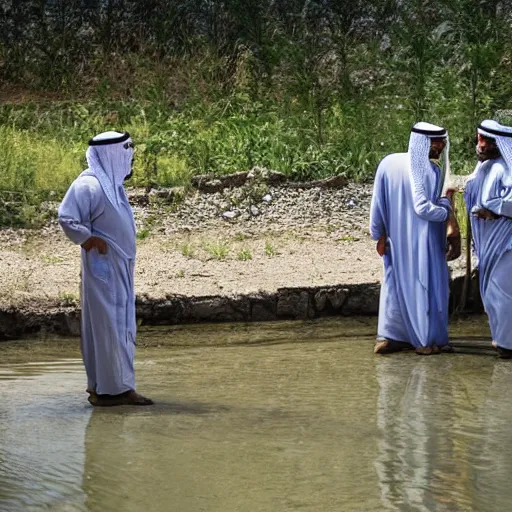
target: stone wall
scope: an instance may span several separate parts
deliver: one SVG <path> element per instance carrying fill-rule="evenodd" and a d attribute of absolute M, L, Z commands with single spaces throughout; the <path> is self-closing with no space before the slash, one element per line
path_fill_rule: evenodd
<path fill-rule="evenodd" d="M 177 295 L 171 295 L 156 299 L 141 296 L 137 297 L 137 317 L 141 325 L 167 325 L 209 322 L 246 322 L 288 320 L 304 320 L 327 316 L 378 315 L 380 285 L 375 283 L 352 285 L 338 285 L 330 287 L 294 288 L 282 288 L 273 293 L 264 293 L 251 295 L 190 297 Z M 79 336 L 80 332 L 80 311 L 78 306 L 66 306 L 38 304 L 27 307 L 13 307 L 0 309 L 0 339 L 14 339 L 29 335 L 53 333 L 61 335 Z M 459 276 L 451 282 L 451 310 L 459 309 L 465 313 L 482 311 L 481 303 L 476 293 L 478 286 L 474 277 L 471 283 L 470 300 L 465 308 L 459 308 L 464 276 Z"/>

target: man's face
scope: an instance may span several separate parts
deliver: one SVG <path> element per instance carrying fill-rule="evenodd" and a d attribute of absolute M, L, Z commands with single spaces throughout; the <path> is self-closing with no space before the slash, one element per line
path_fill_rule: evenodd
<path fill-rule="evenodd" d="M 491 159 L 495 159 L 500 157 L 500 153 L 496 143 L 495 139 L 478 134 L 477 139 L 476 151 L 478 160 L 481 162 Z"/>
<path fill-rule="evenodd" d="M 437 160 L 439 159 L 442 152 L 446 146 L 446 138 L 431 138 L 431 142 L 429 156 L 430 159 Z"/>
<path fill-rule="evenodd" d="M 130 179 L 133 175 L 133 169 L 134 159 L 135 147 L 133 142 L 131 141 L 127 141 L 123 146 L 126 151 L 131 151 L 132 153 L 130 164 L 130 173 L 125 177 L 124 181 L 126 181 Z"/>

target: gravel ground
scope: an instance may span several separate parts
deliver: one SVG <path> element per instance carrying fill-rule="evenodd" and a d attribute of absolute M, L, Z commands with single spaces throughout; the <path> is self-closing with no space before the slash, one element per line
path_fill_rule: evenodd
<path fill-rule="evenodd" d="M 211 194 L 196 192 L 186 195 L 178 205 L 156 199 L 143 206 L 139 204 L 142 191 L 131 191 L 138 232 L 138 253 L 136 271 L 136 292 L 152 298 L 161 298 L 171 294 L 194 296 L 244 294 L 257 291 L 272 292 L 282 287 L 323 286 L 379 282 L 382 266 L 368 232 L 369 209 L 372 185 L 351 184 L 339 189 L 275 187 L 241 187 Z M 39 230 L 0 230 L 0 306 L 28 306 L 34 302 L 72 304 L 78 300 L 80 262 L 80 250 L 65 238 L 55 221 Z M 461 259 L 454 267 L 461 267 Z"/>

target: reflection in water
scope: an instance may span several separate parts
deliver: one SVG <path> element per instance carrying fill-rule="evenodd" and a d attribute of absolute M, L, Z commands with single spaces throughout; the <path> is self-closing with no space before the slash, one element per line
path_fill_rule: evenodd
<path fill-rule="evenodd" d="M 481 510 L 473 506 L 479 490 L 475 488 L 473 469 L 474 446 L 481 436 L 481 424 L 486 421 L 480 411 L 489 387 L 492 368 L 491 364 L 478 364 L 468 356 L 453 356 L 448 355 L 427 359 L 406 359 L 378 358 L 377 363 L 377 378 L 380 385 L 377 421 L 380 432 L 379 441 L 379 454 L 375 464 L 377 472 L 383 505 L 386 510 L 423 511 Z"/>
<path fill-rule="evenodd" d="M 0 366 L 0 510 L 12 512 L 50 510 L 60 511 L 85 510 L 85 495 L 82 489 L 82 476 L 84 460 L 84 448 L 85 426 L 90 412 L 78 397 L 84 391 L 75 374 L 81 375 L 81 361 L 66 361 L 64 365 L 56 362 L 39 365 L 21 364 L 8 367 Z"/>
<path fill-rule="evenodd" d="M 378 510 L 378 494 L 364 483 L 373 470 L 374 444 L 370 441 L 374 435 L 375 393 L 374 380 L 370 378 L 368 383 L 360 382 L 360 371 L 370 373 L 374 358 L 363 358 L 371 349 L 373 341 L 355 345 L 312 342 L 276 346 L 228 347 L 176 352 L 172 357 L 180 360 L 179 373 L 175 374 L 168 359 L 153 360 L 152 373 L 159 386 L 151 391 L 159 403 L 150 411 L 119 409 L 115 411 L 94 410 L 86 432 L 86 455 L 84 481 L 88 509 L 92 511 L 115 510 L 121 499 L 124 511 L 167 511 L 172 503 L 174 510 L 187 511 L 205 510 L 215 512 L 245 511 L 332 510 Z M 174 393 L 182 398 L 177 404 L 171 400 Z M 362 396 L 361 388 L 369 391 Z M 360 359 L 359 367 L 352 363 Z"/>
<path fill-rule="evenodd" d="M 512 493 L 507 483 L 512 471 L 511 427 L 512 399 L 508 394 L 512 380 L 512 363 L 489 357 L 455 354 L 424 358 L 407 353 L 381 358 L 372 355 L 373 338 L 337 339 L 340 325 L 323 323 L 315 330 L 312 323 L 288 332 L 257 326 L 239 331 L 208 328 L 208 347 L 185 343 L 186 328 L 169 338 L 179 346 L 172 347 L 162 332 L 153 346 L 139 350 L 137 361 L 138 386 L 158 401 L 154 407 L 92 409 L 85 401 L 85 378 L 80 360 L 61 360 L 46 344 L 18 355 L 0 345 L 0 388 L 0 511 L 16 512 L 36 510 L 106 512 L 206 511 L 210 512 L 301 511 L 349 512 L 396 511 L 441 512 L 470 511 L 501 512 L 509 509 Z M 53 362 L 35 364 L 44 358 Z"/>
<path fill-rule="evenodd" d="M 512 473 L 512 366 L 511 361 L 501 361 L 496 362 L 490 379 L 488 392 L 478 412 L 483 424 L 481 440 L 475 440 L 472 445 L 472 451 L 474 455 L 474 486 L 476 490 L 475 510 L 490 511 L 511 511 L 512 495 L 510 480 Z"/>

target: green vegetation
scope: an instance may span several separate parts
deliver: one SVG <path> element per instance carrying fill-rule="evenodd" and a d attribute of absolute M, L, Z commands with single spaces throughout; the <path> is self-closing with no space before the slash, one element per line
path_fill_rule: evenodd
<path fill-rule="evenodd" d="M 138 240 L 142 240 L 146 239 L 149 235 L 150 234 L 150 230 L 147 228 L 143 228 L 139 230 L 138 230 L 136 234 L 137 241 Z"/>
<path fill-rule="evenodd" d="M 467 212 L 464 200 L 463 193 L 456 193 L 454 196 L 454 201 L 455 215 L 457 219 L 461 233 L 462 237 L 466 239 L 468 232 L 468 223 Z"/>
<path fill-rule="evenodd" d="M 269 257 L 273 257 L 279 254 L 275 246 L 272 245 L 270 241 L 267 240 L 265 243 L 265 248 L 264 248 L 266 256 Z"/>
<path fill-rule="evenodd" d="M 252 253 L 250 249 L 244 248 L 245 249 L 241 249 L 237 254 L 237 259 L 240 261 L 245 261 L 252 260 Z"/>
<path fill-rule="evenodd" d="M 59 292 L 58 296 L 63 306 L 75 306 L 79 304 L 80 298 L 78 294 L 72 292 L 68 292 L 64 291 L 63 292 Z"/>
<path fill-rule="evenodd" d="M 32 225 L 42 220 L 39 204 L 48 199 L 59 200 L 74 177 L 86 166 L 84 153 L 91 135 L 109 129 L 128 130 L 137 144 L 133 185 L 188 186 L 193 175 L 205 173 L 220 175 L 261 166 L 280 171 L 294 179 L 307 180 L 342 173 L 355 180 L 371 180 L 378 161 L 387 153 L 406 150 L 410 125 L 421 119 L 444 125 L 450 130 L 452 168 L 456 173 L 469 172 L 475 161 L 472 140 L 476 122 L 512 105 L 512 1 L 468 0 L 386 0 L 339 2 L 288 0 L 246 2 L 241 0 L 125 1 L 33 0 L 18 2 L 0 1 L 0 18 L 3 29 L 0 44 L 0 161 L 0 225 Z"/>
<path fill-rule="evenodd" d="M 227 242 L 222 240 L 218 240 L 218 241 L 211 243 L 206 244 L 204 248 L 209 255 L 215 259 L 220 260 L 225 260 L 228 255 L 230 251 L 230 247 Z"/>
<path fill-rule="evenodd" d="M 181 246 L 181 254 L 185 257 L 189 258 L 193 258 L 195 254 L 195 251 L 193 246 L 189 243 L 183 243 Z"/>

